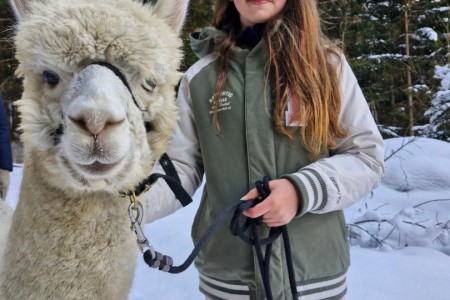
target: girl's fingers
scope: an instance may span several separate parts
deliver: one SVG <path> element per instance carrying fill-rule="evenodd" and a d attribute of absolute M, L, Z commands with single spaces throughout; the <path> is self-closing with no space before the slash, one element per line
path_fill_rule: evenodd
<path fill-rule="evenodd" d="M 269 209 L 266 201 L 263 201 L 255 206 L 244 211 L 243 214 L 248 217 L 252 218 L 256 218 L 262 216 L 269 211 Z"/>
<path fill-rule="evenodd" d="M 243 201 L 254 199 L 259 197 L 259 194 L 256 188 L 255 188 L 251 190 L 247 193 L 247 194 L 243 196 L 240 200 L 244 200 Z"/>

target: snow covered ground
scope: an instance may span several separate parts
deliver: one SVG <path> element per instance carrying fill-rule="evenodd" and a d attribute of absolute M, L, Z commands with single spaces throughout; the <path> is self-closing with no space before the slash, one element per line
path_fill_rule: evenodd
<path fill-rule="evenodd" d="M 450 300 L 450 143 L 422 138 L 409 143 L 409 139 L 397 138 L 386 140 L 386 173 L 381 185 L 355 205 L 345 210 L 346 218 L 349 225 L 351 240 L 351 255 L 352 263 L 348 275 L 348 293 L 345 300 Z M 128 300 L 156 299 L 161 300 L 188 300 L 205 299 L 198 290 L 198 280 L 196 270 L 191 266 L 186 272 L 176 275 L 164 273 L 147 267 L 139 255 L 135 280 Z M 151 224 L 146 225 L 145 229 L 147 236 L 157 251 L 172 256 L 176 265 L 181 264 L 191 251 L 193 247 L 190 237 L 190 228 L 198 203 L 196 202 L 170 216 Z M 14 208 L 17 201 L 22 169 L 19 164 L 13 171 L 7 202 Z M 198 201 L 199 191 L 193 199 Z"/>

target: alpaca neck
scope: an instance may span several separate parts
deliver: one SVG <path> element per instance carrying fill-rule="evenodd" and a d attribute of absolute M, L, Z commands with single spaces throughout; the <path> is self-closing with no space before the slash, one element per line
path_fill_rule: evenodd
<path fill-rule="evenodd" d="M 126 299 L 130 287 L 135 265 L 135 255 L 137 250 L 134 233 L 130 230 L 127 215 L 127 199 L 113 196 L 104 192 L 73 194 L 73 195 L 53 187 L 46 182 L 46 174 L 38 169 L 38 165 L 31 162 L 25 162 L 25 167 L 18 205 L 14 216 L 10 238 L 6 253 L 2 287 L 0 291 L 0 299 L 15 299 L 42 298 L 46 295 L 51 295 L 56 299 Z"/>

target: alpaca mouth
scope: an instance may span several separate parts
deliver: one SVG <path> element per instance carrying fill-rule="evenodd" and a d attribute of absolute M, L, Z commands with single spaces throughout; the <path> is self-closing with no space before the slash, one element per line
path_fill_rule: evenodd
<path fill-rule="evenodd" d="M 98 161 L 95 161 L 94 163 L 87 165 L 79 165 L 83 171 L 84 171 L 88 173 L 95 174 L 95 175 L 102 174 L 106 173 L 119 164 L 117 163 L 105 164 Z"/>

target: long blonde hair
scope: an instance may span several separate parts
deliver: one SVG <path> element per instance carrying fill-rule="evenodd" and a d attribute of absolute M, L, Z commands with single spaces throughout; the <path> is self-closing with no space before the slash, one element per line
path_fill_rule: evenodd
<path fill-rule="evenodd" d="M 267 45 L 269 56 L 269 63 L 267 69 L 267 78 L 271 77 L 274 81 L 271 86 L 274 91 L 275 102 L 274 111 L 274 124 L 278 131 L 292 139 L 296 133 L 300 134 L 307 150 L 311 153 L 312 157 L 317 157 L 324 148 L 330 149 L 336 146 L 336 138 L 346 136 L 346 131 L 339 127 L 338 121 L 341 105 L 339 86 L 336 69 L 337 63 L 340 59 L 340 51 L 323 34 L 320 28 L 320 18 L 315 0 L 287 0 L 286 6 L 278 17 L 267 23 L 265 33 L 263 37 Z M 228 0 L 217 0 L 215 8 L 215 14 L 213 26 L 228 33 L 228 37 L 221 42 L 216 49 L 219 56 L 219 74 L 216 89 L 216 98 L 226 83 L 229 64 L 229 59 L 234 46 L 235 38 L 241 29 L 239 15 L 233 3 Z M 291 127 L 285 126 L 285 112 L 289 101 L 297 101 L 297 105 L 301 109 L 294 115 L 294 120 L 303 124 L 303 126 Z M 214 126 L 220 133 L 220 128 L 217 115 L 218 109 L 218 100 L 215 107 L 213 117 Z"/>

